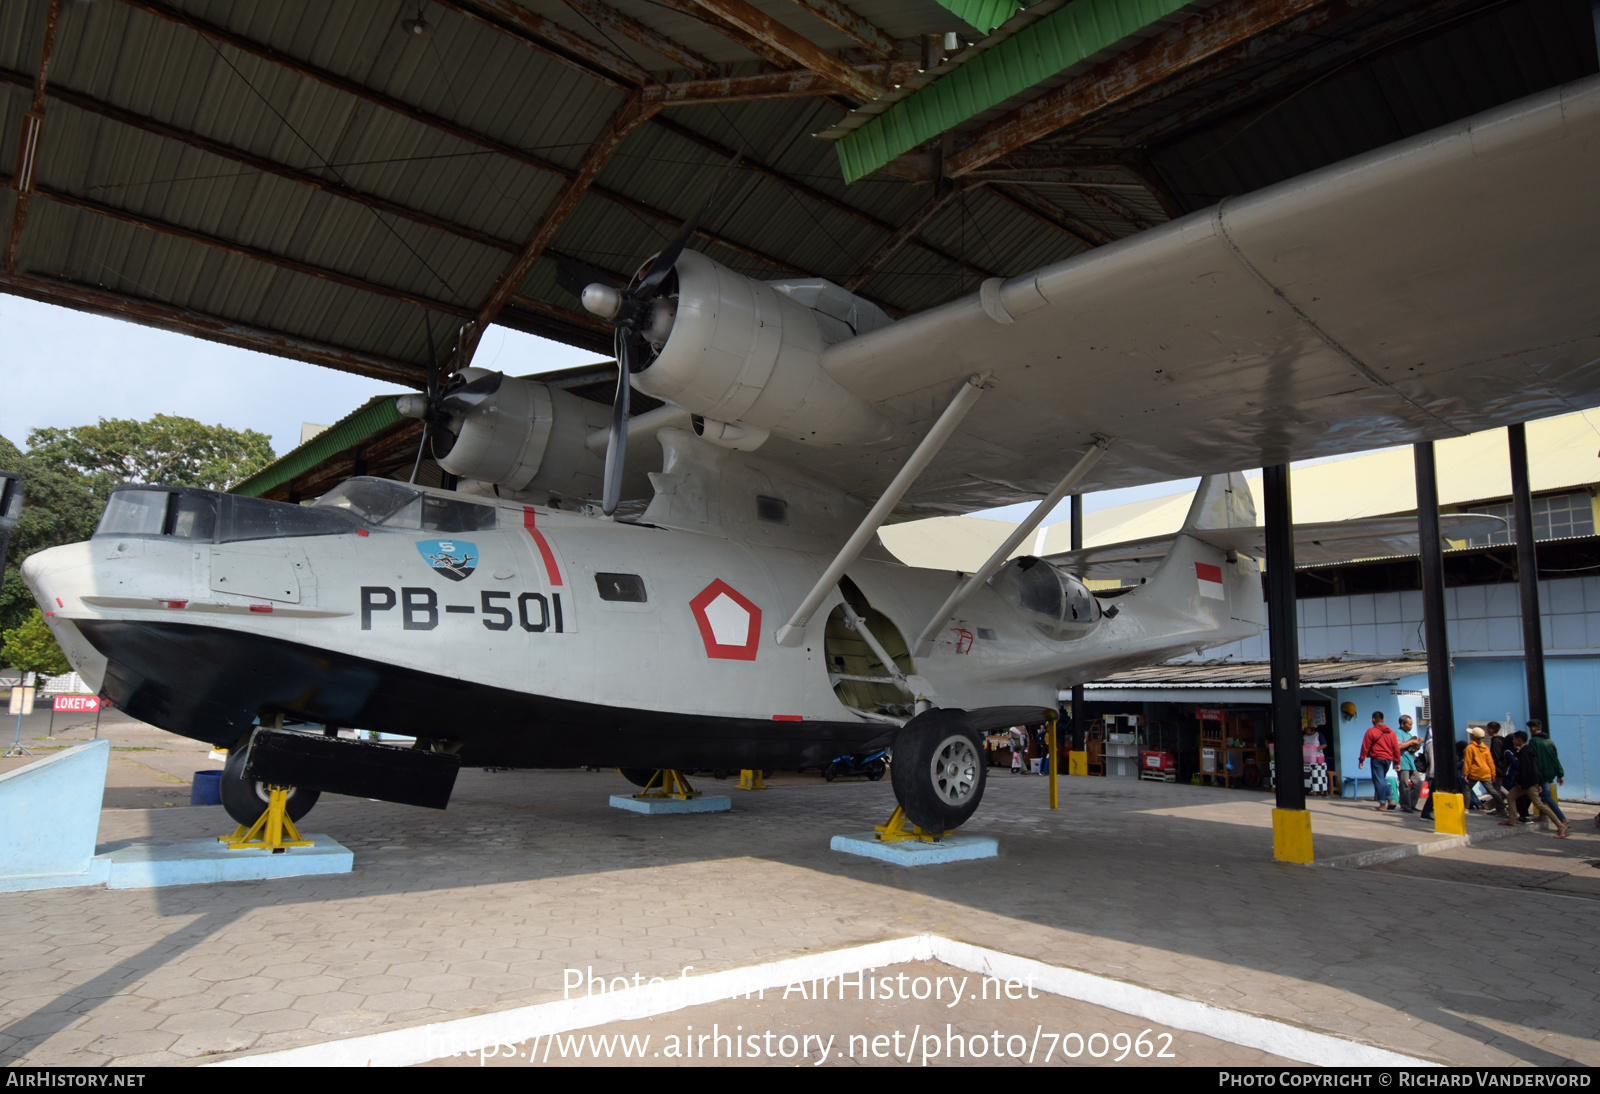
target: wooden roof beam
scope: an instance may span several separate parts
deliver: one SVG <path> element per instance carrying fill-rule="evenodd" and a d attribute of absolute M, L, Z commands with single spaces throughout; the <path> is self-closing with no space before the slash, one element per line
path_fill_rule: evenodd
<path fill-rule="evenodd" d="M 809 13 L 854 40 L 870 52 L 881 58 L 892 58 L 900 52 L 899 43 L 886 33 L 850 8 L 840 0 L 795 0 L 796 4 Z"/>
<path fill-rule="evenodd" d="M 1181 131 L 1197 124 L 1232 115 L 1237 107 L 1326 68 L 1346 61 L 1350 55 L 1412 30 L 1475 2 L 1475 0 L 1435 0 L 1398 11 L 1354 34 L 1320 39 L 1322 44 L 1310 52 L 1273 67 L 1259 77 L 1220 96 L 1205 99 L 1174 114 L 1164 116 L 1123 139 L 1129 146 L 1149 146 L 1163 143 Z M 1312 11 L 1271 33 L 1246 42 L 1254 54 L 1259 46 L 1275 46 L 1294 37 L 1307 35 L 1336 20 L 1358 13 L 1377 0 L 1347 0 Z M 1473 18 L 1504 6 L 1512 0 L 1490 0 L 1460 14 Z M 1150 104 L 1140 100 L 1118 115 L 1126 116 Z M 1074 130 L 1071 137 L 1088 135 Z M 1408 37 L 1406 44 L 1414 44 L 1414 39 Z"/>
<path fill-rule="evenodd" d="M 14 274 L 17 269 L 17 255 L 34 188 L 34 175 L 44 116 L 44 107 L 49 65 L 53 49 L 60 8 L 60 0 L 50 0 L 47 10 L 44 37 L 39 65 L 34 83 L 34 93 L 30 109 L 24 114 L 19 134 L 15 187 L 17 193 L 14 203 L 13 219 L 6 252 L 5 269 Z"/>
<path fill-rule="evenodd" d="M 174 21 L 251 54 L 284 66 L 302 75 L 398 114 L 411 120 L 535 169 L 569 180 L 576 176 L 576 170 L 568 168 L 379 92 L 235 34 L 189 20 L 175 13 Z M 683 220 L 664 211 L 621 194 L 591 184 L 589 192 L 644 216 L 678 226 Z M 696 234 L 781 271 L 804 273 L 790 263 L 758 251 L 702 227 Z M 141 9 L 151 6 L 156 0 L 122 0 Z"/>
<path fill-rule="evenodd" d="M 748 51 L 761 60 L 781 69 L 789 68 L 794 62 L 787 56 L 751 35 L 700 7 L 695 0 L 653 0 L 662 6 L 694 18 Z"/>
<path fill-rule="evenodd" d="M 433 0 L 438 4 L 486 28 L 519 41 L 523 44 L 589 75 L 597 77 L 618 87 L 633 87 L 650 81 L 649 73 L 641 66 L 604 48 L 511 0 Z"/>
<path fill-rule="evenodd" d="M 855 68 L 744 0 L 694 0 L 700 7 L 789 58 L 795 63 L 828 79 L 838 89 L 866 103 L 881 97 L 885 89 L 874 81 L 864 78 Z"/>
<path fill-rule="evenodd" d="M 425 367 L 348 349 L 296 335 L 258 327 L 206 313 L 41 274 L 0 272 L 0 289 L 32 299 L 141 323 L 259 352 L 301 360 L 342 371 L 419 388 L 427 381 Z"/>
<path fill-rule="evenodd" d="M 991 193 L 1014 207 L 1057 230 L 1087 248 L 1094 248 L 1114 241 L 1113 237 L 1064 211 L 1058 206 L 1020 186 L 991 182 L 988 187 Z"/>
<path fill-rule="evenodd" d="M 804 97 L 827 97 L 837 94 L 837 88 L 831 80 L 807 69 L 790 69 L 785 71 L 704 79 L 656 85 L 645 88 L 647 98 L 669 106 Z M 920 62 L 913 58 L 851 66 L 864 78 L 890 88 L 909 79 L 918 71 Z"/>
<path fill-rule="evenodd" d="M 475 315 L 473 309 L 378 283 L 341 271 L 306 262 L 197 231 L 183 226 L 38 185 L 34 192 L 55 204 L 89 213 L 269 265 L 442 313 L 469 320 Z"/>
<path fill-rule="evenodd" d="M 649 119 L 660 106 L 643 103 L 636 92 L 614 113 L 599 137 L 592 143 L 574 174 L 565 184 L 514 261 L 502 273 L 473 321 L 463 333 L 457 354 L 456 369 L 464 367 L 470 362 L 483 332 L 517 291 L 521 283 L 611 156 L 634 129 Z"/>
<path fill-rule="evenodd" d="M 652 28 L 597 0 L 563 0 L 568 6 L 585 18 L 635 42 L 673 65 L 701 76 L 709 75 L 716 68 L 710 61 Z"/>
<path fill-rule="evenodd" d="M 808 184 L 785 175 L 745 153 L 740 160 L 742 166 L 796 193 L 881 231 L 892 234 L 896 230 L 894 225 L 855 207 Z M 652 121 L 656 125 L 685 140 L 730 160 L 736 155 L 735 151 L 664 116 L 658 114 Z M 919 239 L 912 239 L 912 245 L 981 278 L 991 276 L 991 272 Z"/>
<path fill-rule="evenodd" d="M 510 254 L 518 253 L 519 244 L 349 186 L 335 179 L 289 166 L 256 154 L 124 109 L 77 91 L 52 86 L 47 93 L 47 98 L 92 115 L 109 119 L 134 129 L 183 144 L 210 155 L 363 205 L 378 211 Z M 23 74 L 0 68 L 0 84 L 26 85 L 32 82 Z"/>
<path fill-rule="evenodd" d="M 1063 84 L 976 131 L 964 147 L 945 160 L 945 174 L 958 178 L 1012 151 L 1070 125 L 1076 124 L 1139 92 L 1174 77 L 1247 40 L 1330 2 L 1326 0 L 1223 0 L 1218 4 L 1177 24 Z"/>
<path fill-rule="evenodd" d="M 882 269 L 885 264 L 905 246 L 943 210 L 967 188 L 947 183 L 935 184 L 935 192 L 871 254 L 865 262 L 844 282 L 843 287 L 852 292 L 856 291 Z"/>

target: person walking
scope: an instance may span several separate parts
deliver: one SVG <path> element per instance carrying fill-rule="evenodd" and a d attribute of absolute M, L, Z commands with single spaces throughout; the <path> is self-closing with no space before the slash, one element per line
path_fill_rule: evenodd
<path fill-rule="evenodd" d="M 1556 798 L 1554 786 L 1564 785 L 1564 773 L 1557 748 L 1540 721 L 1532 718 L 1527 724 L 1531 734 L 1530 746 L 1534 753 L 1540 786 L 1540 809 L 1554 818 L 1557 826 L 1556 837 L 1565 839 L 1570 831 L 1570 824 L 1565 817 Z"/>
<path fill-rule="evenodd" d="M 1463 779 L 1470 795 L 1472 783 L 1481 783 L 1494 800 L 1494 812 L 1501 817 L 1506 814 L 1506 801 L 1504 792 L 1497 784 L 1495 767 L 1491 750 L 1486 743 L 1486 733 L 1484 729 L 1473 727 L 1469 729 L 1469 740 L 1463 758 Z"/>
<path fill-rule="evenodd" d="M 1399 809 L 1406 813 L 1415 813 L 1420 792 L 1420 777 L 1416 765 L 1416 757 L 1422 743 L 1420 738 L 1414 733 L 1410 715 L 1400 715 L 1395 733 L 1400 753 L 1398 777 Z"/>
<path fill-rule="evenodd" d="M 1512 754 L 1506 739 L 1499 734 L 1502 728 L 1501 723 L 1490 721 L 1486 728 L 1486 739 L 1497 773 L 1492 785 L 1498 790 L 1491 790 L 1498 804 L 1496 811 L 1497 815 L 1504 817 L 1508 815 L 1509 792 L 1510 784 L 1507 776 Z"/>
<path fill-rule="evenodd" d="M 1358 770 L 1370 757 L 1372 762 L 1371 775 L 1373 783 L 1377 811 L 1392 811 L 1397 807 L 1390 801 L 1388 775 L 1393 766 L 1400 761 L 1400 748 L 1393 729 L 1385 724 L 1383 712 L 1373 712 L 1372 725 L 1363 738 L 1358 757 Z"/>

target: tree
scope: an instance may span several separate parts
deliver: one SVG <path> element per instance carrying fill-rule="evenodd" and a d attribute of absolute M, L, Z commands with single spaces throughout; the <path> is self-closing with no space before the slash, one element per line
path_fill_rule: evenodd
<path fill-rule="evenodd" d="M 59 676 L 71 671 L 71 667 L 44 620 L 41 609 L 34 607 L 18 627 L 0 633 L 0 659 L 7 665 L 48 676 Z"/>
<path fill-rule="evenodd" d="M 192 419 L 159 414 L 146 422 L 102 418 L 98 424 L 65 429 L 45 428 L 29 432 L 30 461 L 70 470 L 100 483 L 147 482 L 225 490 L 271 463 L 275 457 L 268 436 L 252 430 L 236 431 L 219 425 L 208 426 Z"/>
<path fill-rule="evenodd" d="M 0 632 L 23 625 L 35 602 L 18 575 L 21 562 L 31 554 L 54 546 L 86 540 L 92 535 L 111 489 L 126 482 L 157 482 L 223 490 L 255 473 L 274 459 L 268 436 L 252 430 L 237 431 L 174 416 L 158 415 L 147 422 L 101 419 L 97 425 L 31 430 L 26 453 L 0 436 L 0 469 L 22 474 L 25 502 L 12 534 L 4 574 L 0 581 Z"/>

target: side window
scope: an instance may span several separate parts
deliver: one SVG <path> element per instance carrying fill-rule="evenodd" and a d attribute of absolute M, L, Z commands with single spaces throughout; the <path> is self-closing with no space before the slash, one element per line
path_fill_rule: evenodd
<path fill-rule="evenodd" d="M 191 495 L 174 495 L 168 514 L 168 534 L 178 538 L 206 541 L 212 541 L 215 536 L 217 519 L 216 504 L 211 498 Z"/>
<path fill-rule="evenodd" d="M 496 510 L 493 506 L 428 495 L 422 498 L 421 527 L 425 530 L 455 533 L 494 528 L 496 524 Z"/>
<path fill-rule="evenodd" d="M 647 603 L 647 596 L 644 582 L 639 575 L 617 573 L 597 572 L 595 578 L 598 592 L 602 600 L 614 602 L 635 603 Z"/>

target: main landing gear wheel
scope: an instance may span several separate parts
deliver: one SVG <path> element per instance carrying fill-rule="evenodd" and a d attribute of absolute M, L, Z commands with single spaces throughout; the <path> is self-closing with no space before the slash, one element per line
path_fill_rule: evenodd
<path fill-rule="evenodd" d="M 897 800 L 912 823 L 928 831 L 937 833 L 956 828 L 969 819 L 980 803 L 985 786 L 986 776 L 981 737 L 967 726 L 960 712 L 929 711 L 908 723 L 894 741 L 894 763 L 888 767 Z"/>
<path fill-rule="evenodd" d="M 266 810 L 270 799 L 270 791 L 266 783 L 259 780 L 248 780 L 243 776 L 247 748 L 235 748 L 229 752 L 220 783 L 220 795 L 223 806 L 230 817 L 248 830 Z M 290 820 L 297 823 L 315 806 L 320 792 L 296 788 L 288 788 L 286 811 Z"/>

